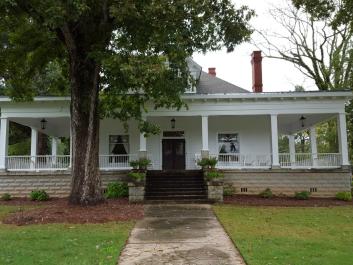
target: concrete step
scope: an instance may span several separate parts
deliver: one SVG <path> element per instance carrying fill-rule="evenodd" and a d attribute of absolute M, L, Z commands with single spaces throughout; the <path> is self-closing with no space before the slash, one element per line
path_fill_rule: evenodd
<path fill-rule="evenodd" d="M 168 186 L 175 187 L 173 186 L 179 187 L 186 186 L 203 186 L 206 184 L 203 182 L 148 182 L 150 181 L 146 182 L 146 186 Z"/>
<path fill-rule="evenodd" d="M 188 195 L 206 195 L 206 191 L 205 190 L 195 191 L 190 191 L 180 190 L 178 191 L 150 191 L 146 192 L 146 196 L 171 196 Z"/>
<path fill-rule="evenodd" d="M 197 170 L 191 171 L 148 171 L 146 179 L 146 200 L 159 202 L 162 201 L 176 201 L 189 202 L 195 200 L 201 202 L 202 200 L 207 201 L 207 188 L 204 181 L 203 176 L 201 171 Z"/>
<path fill-rule="evenodd" d="M 147 199 L 145 200 L 188 200 L 203 199 L 207 199 L 207 196 L 205 195 L 150 195 L 146 194 L 145 198 Z"/>
<path fill-rule="evenodd" d="M 189 186 L 187 187 L 162 187 L 163 190 L 173 191 L 174 190 L 205 190 L 208 188 L 205 186 L 198 186 L 192 187 L 194 186 Z M 146 186 L 146 188 L 150 191 L 156 190 L 160 190 L 162 188 L 158 187 L 150 186 Z"/>
<path fill-rule="evenodd" d="M 150 199 L 146 199 L 145 204 L 211 204 L 215 202 L 213 200 L 205 199 L 198 199 L 186 200 L 188 199 L 182 200 L 162 200 Z"/>

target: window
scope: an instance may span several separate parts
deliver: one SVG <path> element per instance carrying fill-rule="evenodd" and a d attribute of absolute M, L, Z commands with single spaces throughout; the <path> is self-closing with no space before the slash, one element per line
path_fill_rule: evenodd
<path fill-rule="evenodd" d="M 219 154 L 228 154 L 239 153 L 240 151 L 240 149 L 238 135 L 237 133 L 222 133 L 218 134 L 218 150 Z"/>
<path fill-rule="evenodd" d="M 129 135 L 110 135 L 109 138 L 109 154 L 112 155 L 125 155 L 129 154 Z"/>

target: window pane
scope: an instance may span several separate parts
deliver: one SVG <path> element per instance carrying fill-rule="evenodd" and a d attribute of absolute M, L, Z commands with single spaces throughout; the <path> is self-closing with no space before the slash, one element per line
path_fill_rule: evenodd
<path fill-rule="evenodd" d="M 239 147 L 238 134 L 236 133 L 226 133 L 228 134 L 221 133 L 223 134 L 218 134 L 218 152 L 222 154 L 233 153 L 239 153 L 240 149 Z"/>
<path fill-rule="evenodd" d="M 124 155 L 129 154 L 129 136 L 127 135 L 113 135 L 109 136 L 109 153 L 112 155 Z"/>

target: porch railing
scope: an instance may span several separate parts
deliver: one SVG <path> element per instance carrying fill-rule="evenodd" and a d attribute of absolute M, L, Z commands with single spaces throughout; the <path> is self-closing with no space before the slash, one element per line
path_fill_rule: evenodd
<path fill-rule="evenodd" d="M 70 156 L 66 155 L 61 155 L 53 156 L 47 155 L 45 156 L 10 156 L 6 157 L 6 168 L 11 171 L 50 170 L 65 170 L 69 168 L 70 164 Z M 337 168 L 341 166 L 341 154 L 337 153 L 321 153 L 317 154 L 305 153 L 297 153 L 292 155 L 288 153 L 280 153 L 279 158 L 281 168 Z M 271 154 L 210 154 L 210 156 L 218 159 L 217 168 L 266 168 L 271 167 L 272 162 L 272 158 Z M 99 155 L 99 161 L 100 169 L 105 170 L 109 170 L 130 169 L 130 162 L 138 158 L 137 154 L 129 154 L 125 155 Z M 198 169 L 197 161 L 201 159 L 201 154 L 187 154 L 186 155 L 186 169 Z M 152 155 L 148 157 L 151 159 L 150 169 L 161 169 L 161 162 L 158 156 Z"/>
<path fill-rule="evenodd" d="M 230 168 L 269 168 L 271 165 L 271 155 L 269 154 L 210 154 L 210 157 L 214 157 L 217 158 L 218 162 L 216 167 L 219 168 L 225 168 L 223 169 Z M 196 154 L 196 161 L 197 161 L 201 158 L 201 154 Z"/>
<path fill-rule="evenodd" d="M 245 168 L 249 167 L 250 168 L 267 168 L 271 166 L 271 155 L 269 154 L 219 154 L 215 155 L 211 154 L 211 156 L 216 156 L 218 157 L 218 161 L 217 166 L 220 168 L 231 168 L 236 167 Z"/>
<path fill-rule="evenodd" d="M 278 155 L 281 168 L 337 168 L 341 166 L 341 154 L 337 153 L 320 153 L 316 154 L 306 153 L 297 153 L 291 156 L 289 153 L 282 153 Z M 218 159 L 217 168 L 231 169 L 232 168 L 267 168 L 271 167 L 272 161 L 272 154 L 210 154 L 210 157 L 215 157 Z M 195 158 L 196 162 L 201 159 L 201 155 L 196 153 Z"/>
<path fill-rule="evenodd" d="M 135 154 L 129 154 L 125 155 L 100 155 L 99 157 L 99 161 L 100 169 L 104 170 L 121 169 L 130 169 L 130 162 L 137 159 L 137 155 Z"/>
<path fill-rule="evenodd" d="M 27 171 L 34 170 L 38 171 L 43 170 L 67 170 L 70 165 L 70 155 L 58 155 L 56 156 L 46 155 L 44 156 L 10 156 L 6 157 L 6 168 L 10 171 Z M 99 161 L 100 169 L 104 170 L 125 169 L 130 169 L 130 161 L 137 159 L 137 155 L 131 154 L 126 155 L 99 155 Z"/>
<path fill-rule="evenodd" d="M 66 155 L 51 156 L 49 155 L 45 155 L 41 156 L 7 156 L 6 160 L 7 169 L 17 171 L 38 170 L 64 170 L 68 168 L 70 164 L 70 156 Z"/>
<path fill-rule="evenodd" d="M 320 168 L 335 168 L 340 167 L 341 163 L 341 153 L 320 153 L 316 154 L 308 153 L 298 153 L 294 154 L 284 153 L 280 153 L 279 158 L 280 166 L 284 168 L 313 168 L 311 167 Z"/>

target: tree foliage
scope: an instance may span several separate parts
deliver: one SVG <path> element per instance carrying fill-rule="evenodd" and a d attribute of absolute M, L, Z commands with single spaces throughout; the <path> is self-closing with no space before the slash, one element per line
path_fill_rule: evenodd
<path fill-rule="evenodd" d="M 155 108 L 165 107 L 179 109 L 185 106 L 179 96 L 193 81 L 187 67 L 186 58 L 197 52 L 204 52 L 226 47 L 227 51 L 233 51 L 236 45 L 249 39 L 251 32 L 248 22 L 254 13 L 245 7 L 235 8 L 230 0 L 147 0 L 139 1 L 121 0 L 77 0 L 73 1 L 55 0 L 2 0 L 0 4 L 0 78 L 6 89 L 6 93 L 16 100 L 28 100 L 41 93 L 51 93 L 53 89 L 47 84 L 53 84 L 55 93 L 64 93 L 68 90 L 71 97 L 71 126 L 73 145 L 72 173 L 73 179 L 70 199 L 71 203 L 95 203 L 102 199 L 98 166 L 99 118 L 106 117 L 117 118 L 124 122 L 130 119 L 137 119 L 140 130 L 147 133 L 156 131 L 156 127 L 146 123 L 143 118 L 143 114 L 149 105 Z"/>
<path fill-rule="evenodd" d="M 350 0 L 343 0 L 339 1 L 335 0 L 292 0 L 297 9 L 304 8 L 306 12 L 311 14 L 317 18 L 325 19 L 325 18 L 329 17 L 334 13 L 334 19 L 331 26 L 336 27 L 343 24 L 349 24 L 353 25 L 353 2 Z"/>

